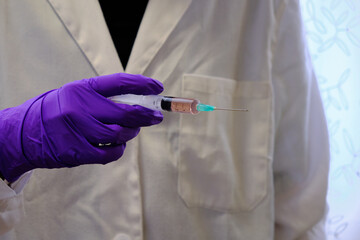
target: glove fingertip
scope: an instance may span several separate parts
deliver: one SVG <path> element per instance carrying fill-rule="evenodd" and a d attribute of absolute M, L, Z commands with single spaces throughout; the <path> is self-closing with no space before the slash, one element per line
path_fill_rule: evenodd
<path fill-rule="evenodd" d="M 157 124 L 161 123 L 163 120 L 163 114 L 159 111 L 154 111 L 154 116 L 153 123 L 154 125 Z"/>
<path fill-rule="evenodd" d="M 152 81 L 151 82 L 149 85 L 149 88 L 146 89 L 148 90 L 144 93 L 142 94 L 148 95 L 152 94 L 156 95 L 159 94 L 164 91 L 164 88 L 162 83 L 158 80 L 151 78 L 147 78 Z"/>
<path fill-rule="evenodd" d="M 155 95 L 160 93 L 164 90 L 163 85 L 160 81 L 146 76 L 140 75 L 136 75 L 124 73 L 115 73 L 115 74 L 99 76 L 87 80 L 91 87 L 97 92 L 101 94 L 106 97 L 115 95 L 133 93 L 131 94 L 148 95 L 154 94 Z"/>

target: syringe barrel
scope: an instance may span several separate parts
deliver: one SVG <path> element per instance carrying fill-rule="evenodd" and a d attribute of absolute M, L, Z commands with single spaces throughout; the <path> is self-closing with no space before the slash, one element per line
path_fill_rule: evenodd
<path fill-rule="evenodd" d="M 162 109 L 169 111 L 176 112 L 187 113 L 196 114 L 200 112 L 197 109 L 197 104 L 201 103 L 200 102 L 199 100 L 189 98 L 169 97 L 164 97 L 162 104 Z"/>
<path fill-rule="evenodd" d="M 178 112 L 196 114 L 199 112 L 196 107 L 200 102 L 195 99 L 172 97 L 157 95 L 143 95 L 126 94 L 122 95 L 118 95 L 109 98 L 114 102 L 135 105 L 140 105 L 154 110 L 165 111 Z"/>
<path fill-rule="evenodd" d="M 134 105 L 140 105 L 147 108 L 160 111 L 164 109 L 161 108 L 161 102 L 164 97 L 160 95 L 144 95 L 126 94 L 122 94 L 124 95 L 119 95 L 111 97 L 109 98 L 113 101 L 117 103 L 120 103 Z"/>

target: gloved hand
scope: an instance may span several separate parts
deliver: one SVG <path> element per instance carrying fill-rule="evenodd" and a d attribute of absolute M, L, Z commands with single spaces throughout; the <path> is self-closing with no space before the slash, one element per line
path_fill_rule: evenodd
<path fill-rule="evenodd" d="M 151 94 L 159 94 L 163 89 L 162 84 L 155 80 L 139 75 L 133 75 L 122 73 L 86 79 L 69 83 L 58 89 L 50 91 L 30 100 L 19 106 L 0 111 L 0 171 L 9 182 L 13 182 L 26 172 L 36 168 L 52 168 L 73 167 L 84 164 L 98 163 L 103 164 L 116 160 L 122 156 L 127 142 L 138 134 L 141 127 L 160 123 L 163 117 L 160 112 L 141 107 L 115 103 L 108 99 L 110 96 L 129 93 L 146 95 Z"/>

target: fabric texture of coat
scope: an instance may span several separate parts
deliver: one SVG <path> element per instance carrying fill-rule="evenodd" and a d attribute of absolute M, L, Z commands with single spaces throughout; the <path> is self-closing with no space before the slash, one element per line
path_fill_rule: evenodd
<path fill-rule="evenodd" d="M 24 176 L 16 191 L 0 182 L 0 227 L 3 232 L 13 227 L 11 231 L 1 236 L 0 239 L 63 239 L 206 240 L 325 239 L 321 223 L 326 211 L 326 195 L 329 154 L 326 124 L 318 88 L 305 43 L 298 0 L 150 0 L 146 10 L 125 72 L 144 75 L 163 81 L 165 95 L 198 98 L 204 103 L 221 107 L 248 108 L 249 113 L 225 112 L 202 113 L 196 116 L 164 112 L 164 121 L 159 125 L 142 129 L 138 137 L 129 142 L 122 159 L 106 165 L 90 165 L 69 169 L 36 169 L 31 176 Z M 97 0 L 0 0 L 0 109 L 17 105 L 32 97 L 75 80 L 124 71 L 116 52 Z M 124 14 L 127 10 L 119 8 L 119 14 Z"/>

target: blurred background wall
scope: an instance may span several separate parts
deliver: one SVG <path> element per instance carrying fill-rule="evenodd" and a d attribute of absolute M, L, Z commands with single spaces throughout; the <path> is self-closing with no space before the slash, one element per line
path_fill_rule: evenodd
<path fill-rule="evenodd" d="M 329 210 L 326 228 L 328 239 L 359 240 L 360 236 L 360 0 L 300 0 L 307 39 L 313 63 L 318 80 L 327 118 L 330 138 L 331 158 L 328 198 Z"/>

